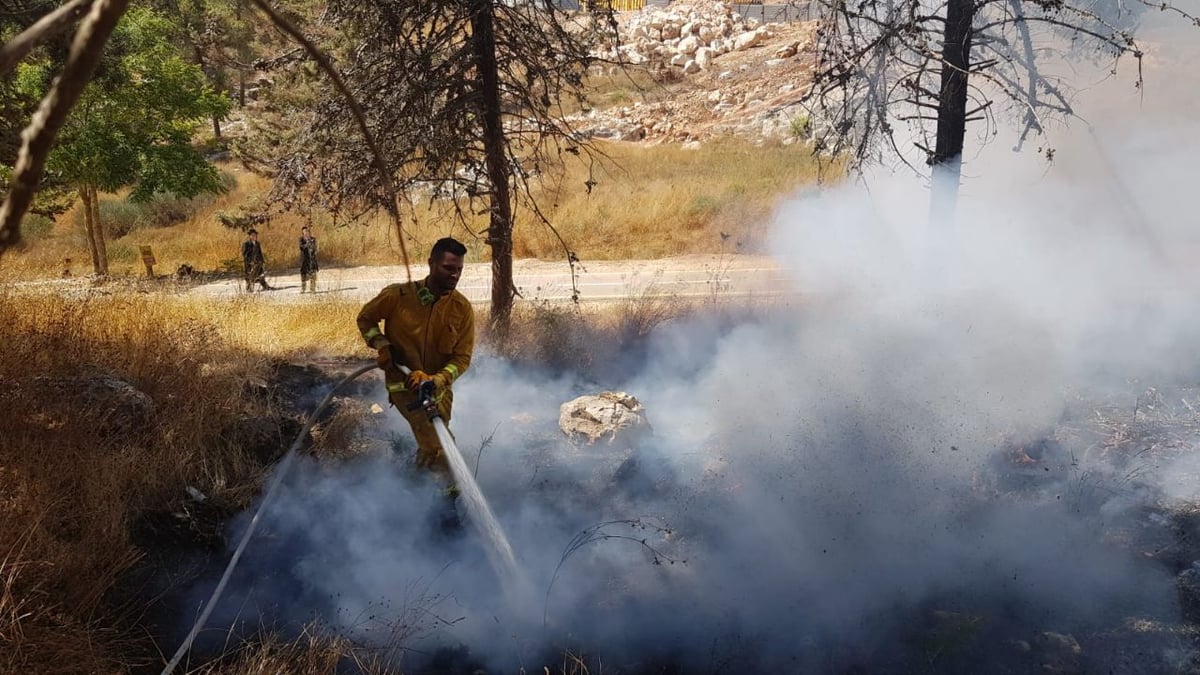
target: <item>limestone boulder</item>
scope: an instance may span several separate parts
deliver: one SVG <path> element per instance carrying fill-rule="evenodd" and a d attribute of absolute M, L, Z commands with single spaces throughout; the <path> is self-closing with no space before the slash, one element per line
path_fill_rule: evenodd
<path fill-rule="evenodd" d="M 574 442 L 591 445 L 602 440 L 610 444 L 631 442 L 652 431 L 643 406 L 637 398 L 625 392 L 615 391 L 606 391 L 598 394 L 581 396 L 560 405 L 559 428 Z"/>

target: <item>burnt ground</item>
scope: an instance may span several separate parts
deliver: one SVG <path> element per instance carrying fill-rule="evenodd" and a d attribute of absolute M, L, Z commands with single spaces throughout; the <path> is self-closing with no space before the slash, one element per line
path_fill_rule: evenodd
<path fill-rule="evenodd" d="M 153 637 L 160 651 L 171 651 L 182 641 L 187 629 L 180 629 L 180 616 L 194 615 L 196 600 L 192 587 L 198 580 L 216 578 L 222 573 L 229 559 L 228 542 L 239 534 L 246 509 L 255 502 L 259 484 L 221 491 L 210 495 L 194 487 L 168 510 L 147 512 L 130 525 L 132 539 L 145 554 L 120 582 L 109 601 L 116 606 L 134 608 L 136 623 Z M 245 461 L 266 468 L 282 457 L 296 439 L 306 420 L 329 390 L 362 364 L 358 361 L 327 359 L 301 363 L 276 362 L 265 380 L 251 379 L 244 386 L 245 414 L 212 435 L 210 445 L 239 450 Z M 372 412 L 361 400 L 377 386 L 368 375 L 344 386 L 321 414 L 301 448 L 302 454 L 352 452 L 357 442 L 355 431 Z M 143 654 L 147 674 L 162 669 L 156 653 Z"/>
<path fill-rule="evenodd" d="M 1064 617 L 1009 594 L 1003 585 L 963 588 L 916 598 L 866 622 L 877 637 L 869 647 L 841 643 L 832 635 L 814 663 L 812 643 L 793 645 L 806 669 L 832 673 L 1098 673 L 1200 672 L 1200 584 L 1191 584 L 1189 571 L 1200 558 L 1200 462 L 1187 462 L 1200 446 L 1200 387 L 1126 382 L 1108 396 L 1074 395 L 1058 424 L 1032 436 L 997 438 L 987 468 L 973 477 L 970 492 L 979 507 L 965 509 L 961 517 L 967 524 L 991 508 L 1062 508 L 1103 517 L 1102 536 L 1083 547 L 1112 552 L 1158 574 L 1178 577 L 1178 611 L 1157 614 L 1130 604 L 1080 616 Z M 157 637 L 161 650 L 170 653 L 184 636 L 179 617 L 193 615 L 197 598 L 225 568 L 228 542 L 239 534 L 248 516 L 234 501 L 191 499 L 169 513 L 149 514 L 132 528 L 147 557 L 121 584 L 128 598 L 154 599 L 139 623 Z M 701 485 L 688 485 L 654 452 L 593 463 L 593 475 L 583 484 L 561 465 L 563 442 L 548 428 L 524 437 L 526 451 L 538 468 L 523 497 L 562 509 L 602 509 L 601 504 L 688 492 L 687 499 L 713 508 L 737 493 L 732 478 L 713 471 Z M 287 565 L 311 551 L 316 535 L 283 529 L 255 538 L 247 558 L 257 572 L 240 580 L 277 600 L 273 605 L 215 620 L 214 627 L 234 625 L 234 634 L 249 638 L 265 626 L 288 633 L 308 623 L 336 625 L 339 602 L 308 587 Z M 702 646 L 683 643 L 637 644 L 598 654 L 613 672 L 644 673 L 755 671 L 782 667 L 777 651 L 735 630 Z M 331 467 L 383 452 L 406 464 L 412 447 L 377 423 L 379 412 L 369 405 L 379 383 L 363 378 L 341 395 L 323 416 L 304 452 Z M 324 361 L 278 365 L 269 381 L 250 385 L 250 394 L 277 410 L 275 444 L 245 431 L 254 456 L 267 461 L 281 456 L 305 417 L 331 387 L 358 363 Z M 405 672 L 478 672 L 486 663 L 468 644 L 407 656 Z M 618 620 L 632 606 L 617 596 L 593 597 L 595 614 Z M 680 535 L 700 544 L 714 535 L 685 517 L 672 524 Z M 427 536 L 470 540 L 457 530 L 440 531 L 436 505 L 425 515 Z M 228 647 L 229 635 L 220 630 L 196 648 L 200 657 Z M 561 647 L 546 647 L 545 663 L 563 663 Z M 1061 566 L 1088 565 L 1087 558 L 1061 561 Z M 653 564 L 687 562 L 657 555 Z M 415 493 L 428 488 L 415 479 L 408 484 Z M 586 640 L 586 632 L 572 636 L 572 645 Z M 1168 482 L 1178 487 L 1168 495 L 1161 487 Z M 369 649 L 370 638 L 351 636 Z M 386 517 L 411 519 L 411 512 Z"/>

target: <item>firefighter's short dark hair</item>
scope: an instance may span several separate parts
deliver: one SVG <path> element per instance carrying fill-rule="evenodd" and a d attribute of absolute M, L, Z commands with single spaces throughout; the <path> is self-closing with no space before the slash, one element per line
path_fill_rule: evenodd
<path fill-rule="evenodd" d="M 247 231 L 247 235 L 257 235 L 258 233 L 256 229 L 252 228 Z"/>
<path fill-rule="evenodd" d="M 467 255 L 467 247 L 460 242 L 450 237 L 446 237 L 438 240 L 433 246 L 430 255 L 430 259 L 438 258 L 444 253 L 448 252 L 460 257 Z"/>

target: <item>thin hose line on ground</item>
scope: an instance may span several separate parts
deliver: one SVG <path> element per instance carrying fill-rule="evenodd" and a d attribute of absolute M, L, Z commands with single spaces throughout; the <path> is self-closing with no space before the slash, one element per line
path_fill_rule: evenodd
<path fill-rule="evenodd" d="M 341 380 L 328 392 L 310 416 L 283 458 L 279 463 L 263 495 L 262 501 L 241 538 L 220 580 L 191 630 L 171 660 L 162 671 L 162 675 L 170 675 L 190 650 L 195 639 L 206 622 L 224 590 L 239 560 L 269 504 L 274 493 L 288 472 L 303 441 L 308 435 L 319 415 L 330 402 L 339 389 L 360 376 L 378 367 L 375 363 L 362 366 Z"/>

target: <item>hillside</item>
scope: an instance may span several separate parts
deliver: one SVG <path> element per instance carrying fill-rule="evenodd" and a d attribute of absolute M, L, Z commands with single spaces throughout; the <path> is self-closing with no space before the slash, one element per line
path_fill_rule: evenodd
<path fill-rule="evenodd" d="M 673 142 L 688 143 L 732 136 L 761 142 L 770 138 L 789 144 L 808 134 L 807 117 L 798 105 L 809 84 L 815 62 L 813 47 L 817 21 L 762 22 L 752 16 L 744 18 L 729 4 L 707 0 L 672 2 L 668 9 L 654 7 L 620 14 L 620 43 L 604 57 L 633 66 L 630 75 L 612 66 L 605 73 L 621 95 L 600 98 L 595 109 L 574 117 L 582 130 L 599 138 L 650 143 Z M 652 83 L 638 86 L 637 73 L 647 74 Z M 629 88 L 618 88 L 623 81 Z"/>

